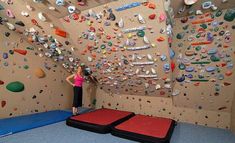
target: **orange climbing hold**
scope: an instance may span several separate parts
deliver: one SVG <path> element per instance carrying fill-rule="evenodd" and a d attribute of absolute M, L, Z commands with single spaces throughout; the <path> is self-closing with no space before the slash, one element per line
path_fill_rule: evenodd
<path fill-rule="evenodd" d="M 148 3 L 148 7 L 152 9 L 155 9 L 156 7 L 156 5 L 152 3 Z"/>
<path fill-rule="evenodd" d="M 31 19 L 32 24 L 38 26 L 38 22 L 34 19 Z"/>
<path fill-rule="evenodd" d="M 192 22 L 192 24 L 199 24 L 211 22 L 214 20 L 212 19 L 206 19 L 202 20 L 197 20 Z"/>
<path fill-rule="evenodd" d="M 16 52 L 22 55 L 26 55 L 27 53 L 27 51 L 26 50 L 18 49 L 14 49 L 14 52 Z"/>
<path fill-rule="evenodd" d="M 196 42 L 190 44 L 193 46 L 202 45 L 211 44 L 213 42 L 209 41 L 204 41 L 206 42 Z"/>
<path fill-rule="evenodd" d="M 66 38 L 67 33 L 64 31 L 58 28 L 55 29 L 55 34 L 62 37 Z"/>
<path fill-rule="evenodd" d="M 165 40 L 165 38 L 164 37 L 160 37 L 156 40 L 159 42 L 161 42 Z"/>

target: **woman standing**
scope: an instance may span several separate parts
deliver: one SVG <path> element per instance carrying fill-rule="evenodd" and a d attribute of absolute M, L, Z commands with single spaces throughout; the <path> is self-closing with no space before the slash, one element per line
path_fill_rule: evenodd
<path fill-rule="evenodd" d="M 83 94 L 82 87 L 84 80 L 82 67 L 80 66 L 79 66 L 76 73 L 71 75 L 66 78 L 66 81 L 73 86 L 74 92 L 73 104 L 72 109 L 73 115 L 77 115 L 79 111 L 78 112 L 78 107 L 81 107 L 82 105 L 82 98 Z M 74 79 L 74 83 L 71 82 L 70 79 L 74 78 L 72 79 Z"/>

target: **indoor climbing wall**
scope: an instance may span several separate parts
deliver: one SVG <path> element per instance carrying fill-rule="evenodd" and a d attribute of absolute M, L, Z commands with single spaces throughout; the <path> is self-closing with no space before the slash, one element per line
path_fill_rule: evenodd
<path fill-rule="evenodd" d="M 1 104 L 0 111 L 0 118 L 4 118 L 9 117 L 32 113 L 41 112 L 57 109 L 67 109 L 71 106 L 72 94 L 72 90 L 69 85 L 65 83 L 65 79 L 68 74 L 65 70 L 58 66 L 52 61 L 46 58 L 42 58 L 38 56 L 38 52 L 35 47 L 29 44 L 18 35 L 15 32 L 11 31 L 4 26 L 0 24 L 0 29 L 1 33 L 0 38 L 1 39 L 0 46 L 1 47 L 0 52 L 1 57 L 0 58 L 0 100 Z"/>
<path fill-rule="evenodd" d="M 167 18 L 163 7 L 163 0 L 151 0 L 147 2 L 131 0 L 127 1 L 121 0 L 83 11 L 79 16 L 75 13 L 69 15 L 61 18 L 65 30 L 70 34 L 69 36 L 78 49 L 76 53 L 91 69 L 97 77 L 99 81 L 100 88 L 104 90 L 108 93 L 138 95 L 145 95 L 166 97 L 170 97 L 171 87 L 171 71 L 169 51 L 166 18 Z"/>
<path fill-rule="evenodd" d="M 71 107 L 72 93 L 72 87 L 67 83 L 65 81 L 66 76 L 73 71 L 74 71 L 80 62 L 79 56 L 74 57 L 73 53 L 76 49 L 66 36 L 68 34 L 61 30 L 59 19 L 54 16 L 53 12 L 56 13 L 60 7 L 54 3 L 44 3 L 52 11 L 52 14 L 44 12 L 46 9 L 41 9 L 43 5 L 38 1 L 33 2 L 23 1 L 2 0 L 0 3 L 0 9 L 1 43 L 1 74 L 0 78 L 1 82 L 1 90 L 0 94 L 1 104 L 1 117 L 5 117 L 14 116 L 22 114 L 27 114 L 33 112 L 38 112 L 56 109 L 65 109 Z M 91 103 L 90 98 L 94 104 L 95 97 L 90 95 L 95 93 L 95 86 L 85 85 L 84 95 L 85 93 L 87 98 L 84 99 L 84 106 L 95 106 Z M 63 9 L 67 9 L 68 3 L 66 5 Z M 37 74 L 38 78 L 33 75 Z"/>
<path fill-rule="evenodd" d="M 174 28 L 174 33 L 175 35 L 173 48 L 176 50 L 176 58 L 175 60 L 177 69 L 175 73 L 176 78 L 174 88 L 180 90 L 180 94 L 174 98 L 174 105 L 184 107 L 218 111 L 225 112 L 231 112 L 231 108 L 233 99 L 234 85 L 235 84 L 233 71 L 234 71 L 233 65 L 235 60 L 234 55 L 235 50 L 234 47 L 235 30 L 234 19 L 235 10 L 230 9 L 226 10 L 219 10 L 215 12 L 209 13 L 199 16 L 190 16 L 176 19 L 176 25 Z M 228 14 L 233 11 L 233 15 Z"/>

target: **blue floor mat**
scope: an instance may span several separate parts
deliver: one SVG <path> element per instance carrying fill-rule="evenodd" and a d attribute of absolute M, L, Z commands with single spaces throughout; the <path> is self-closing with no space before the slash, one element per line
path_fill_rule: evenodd
<path fill-rule="evenodd" d="M 39 127 L 51 124 L 65 120 L 72 115 L 72 113 L 68 111 L 56 110 L 52 111 L 34 114 L 21 116 L 11 118 L 1 119 L 0 120 L 0 137 L 6 136 L 12 134 L 23 131 Z"/>

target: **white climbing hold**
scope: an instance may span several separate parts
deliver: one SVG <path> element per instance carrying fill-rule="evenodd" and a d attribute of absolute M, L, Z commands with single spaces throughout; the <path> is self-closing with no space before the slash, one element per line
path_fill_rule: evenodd
<path fill-rule="evenodd" d="M 171 85 L 169 84 L 165 84 L 164 87 L 168 89 L 172 88 L 171 87 Z"/>
<path fill-rule="evenodd" d="M 31 7 L 31 6 L 27 4 L 26 7 L 29 11 L 33 11 L 33 7 Z"/>
<path fill-rule="evenodd" d="M 122 18 L 121 18 L 119 22 L 118 23 L 118 27 L 123 28 L 124 26 L 124 22 Z"/>
<path fill-rule="evenodd" d="M 156 70 L 152 68 L 151 69 L 152 74 L 156 74 Z"/>
<path fill-rule="evenodd" d="M 90 57 L 88 57 L 88 61 L 91 62 L 94 60 Z"/>
<path fill-rule="evenodd" d="M 145 44 L 149 44 L 150 43 L 147 37 L 145 35 L 143 38 Z"/>
<path fill-rule="evenodd" d="M 56 8 L 52 6 L 51 7 L 50 5 L 49 10 L 54 10 L 52 11 L 56 10 Z"/>
<path fill-rule="evenodd" d="M 144 73 L 147 75 L 151 72 L 148 70 Z"/>
<path fill-rule="evenodd" d="M 137 74 L 141 71 L 139 69 L 136 69 L 135 73 Z"/>
<path fill-rule="evenodd" d="M 28 12 L 24 11 L 23 12 L 22 10 L 21 15 L 27 17 L 29 16 Z"/>
<path fill-rule="evenodd" d="M 172 93 L 172 96 L 175 96 L 180 94 L 180 90 L 176 89 L 174 89 Z"/>
<path fill-rule="evenodd" d="M 156 90 L 159 90 L 161 87 L 160 83 L 159 85 L 158 83 L 155 87 Z"/>
<path fill-rule="evenodd" d="M 41 21 L 45 22 L 46 21 L 46 17 L 44 16 L 42 12 L 40 12 L 38 13 L 38 17 Z"/>
<path fill-rule="evenodd" d="M 69 6 L 68 9 L 69 14 L 70 13 L 74 13 L 76 11 L 76 7 L 74 6 Z"/>
<path fill-rule="evenodd" d="M 15 30 L 15 26 L 12 24 L 8 22 L 6 22 L 7 26 L 9 30 Z"/>
<path fill-rule="evenodd" d="M 153 59 L 151 55 L 149 54 L 147 54 L 147 59 L 150 61 L 154 60 Z"/>
<path fill-rule="evenodd" d="M 139 22 L 139 23 L 144 24 L 146 23 L 143 17 L 142 17 L 139 13 L 137 17 Z"/>
<path fill-rule="evenodd" d="M 200 10 L 196 10 L 196 15 L 202 15 L 204 13 Z"/>
<path fill-rule="evenodd" d="M 50 28 L 54 28 L 54 24 L 52 23 L 49 24 Z"/>

